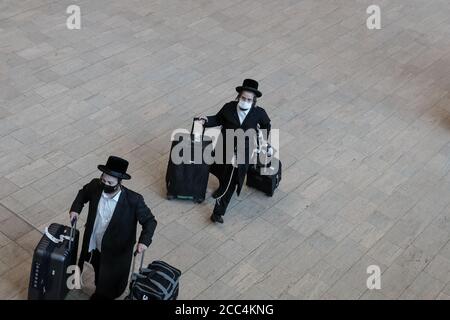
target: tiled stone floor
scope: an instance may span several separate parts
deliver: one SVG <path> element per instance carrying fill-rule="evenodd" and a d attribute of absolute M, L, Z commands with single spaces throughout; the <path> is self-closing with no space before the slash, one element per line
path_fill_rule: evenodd
<path fill-rule="evenodd" d="M 26 299 L 31 253 L 45 226 L 54 221 L 67 223 L 67 211 L 79 187 L 98 175 L 97 164 L 105 162 L 108 155 L 115 154 L 130 159 L 132 179 L 126 186 L 142 193 L 160 223 L 146 260 L 162 259 L 183 269 L 180 299 L 246 298 L 305 299 L 313 298 L 330 299 L 450 299 L 450 5 L 448 0 L 228 0 L 179 0 L 163 1 L 141 0 L 1 0 L 0 5 L 0 299 Z M 281 128 L 281 158 L 284 165 L 283 182 L 272 199 L 246 187 L 239 200 L 235 197 L 222 225 L 212 225 L 208 219 L 214 204 L 209 194 L 218 184 L 212 177 L 206 202 L 198 206 L 188 202 L 165 200 L 164 178 L 172 129 L 189 127 L 194 114 L 212 114 L 236 95 L 234 89 L 246 76 L 259 80 L 263 96 L 260 102 L 273 119 L 273 128 Z M 68 30 L 65 25 L 67 5 L 81 5 L 82 30 Z M 373 3 L 381 6 L 382 30 L 366 29 L 366 8 Z M 381 290 L 366 289 L 366 267 L 373 264 L 381 266 Z M 70 294 L 69 299 L 85 299 L 92 291 L 92 271 L 86 271 L 84 290 Z"/>

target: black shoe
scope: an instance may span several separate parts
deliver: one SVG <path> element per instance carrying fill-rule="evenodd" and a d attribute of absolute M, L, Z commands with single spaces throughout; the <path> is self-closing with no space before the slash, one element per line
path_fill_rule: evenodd
<path fill-rule="evenodd" d="M 89 300 L 110 300 L 115 299 L 108 296 L 101 294 L 97 293 L 99 292 L 95 292 L 90 296 Z"/>
<path fill-rule="evenodd" d="M 212 214 L 210 218 L 211 220 L 211 221 L 215 222 L 222 223 L 224 222 L 222 216 L 220 215 Z"/>
<path fill-rule="evenodd" d="M 89 300 L 100 300 L 100 298 L 96 292 L 95 292 L 90 296 Z"/>
<path fill-rule="evenodd" d="M 220 196 L 222 195 L 223 191 L 220 187 L 218 188 L 212 193 L 212 197 L 215 199 L 216 199 Z"/>

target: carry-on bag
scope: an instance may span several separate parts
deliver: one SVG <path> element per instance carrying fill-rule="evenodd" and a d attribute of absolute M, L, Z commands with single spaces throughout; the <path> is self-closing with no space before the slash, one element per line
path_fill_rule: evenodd
<path fill-rule="evenodd" d="M 124 300 L 176 300 L 179 292 L 179 280 L 181 275 L 181 271 L 174 267 L 163 261 L 154 261 L 147 266 L 147 268 L 143 268 L 144 252 L 142 252 L 139 272 L 135 272 L 136 257 L 137 253 L 135 251 L 133 261 L 133 266 L 130 284 L 129 287 L 129 293 Z"/>
<path fill-rule="evenodd" d="M 79 236 L 79 232 L 76 228 L 76 218 L 71 223 L 71 227 L 66 226 L 54 223 L 47 227 L 44 234 L 35 249 L 32 261 L 28 295 L 28 300 L 63 300 L 69 291 L 67 280 L 70 274 L 68 267 L 76 265 Z"/>
<path fill-rule="evenodd" d="M 166 175 L 167 199 L 173 199 L 175 198 L 192 200 L 197 203 L 204 202 L 209 176 L 209 166 L 204 162 L 203 153 L 206 147 L 212 143 L 212 139 L 204 137 L 205 127 L 197 140 L 194 131 L 194 126 L 195 122 L 201 120 L 198 118 L 194 118 L 190 135 L 180 135 L 178 140 L 172 141 L 171 149 Z M 182 157 L 183 161 L 176 165 L 172 160 L 173 153 L 175 145 L 179 147 L 180 153 L 176 155 Z M 189 155 L 183 154 L 183 150 L 191 151 Z"/>

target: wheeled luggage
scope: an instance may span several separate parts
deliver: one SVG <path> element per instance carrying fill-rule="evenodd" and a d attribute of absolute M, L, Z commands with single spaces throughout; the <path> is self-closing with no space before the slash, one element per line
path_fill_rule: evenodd
<path fill-rule="evenodd" d="M 166 176 L 167 197 L 169 200 L 175 198 L 192 200 L 200 204 L 205 198 L 209 175 L 209 166 L 204 162 L 203 153 L 206 147 L 212 143 L 211 139 L 205 139 L 204 134 L 205 129 L 204 127 L 201 135 L 199 139 L 195 139 L 194 130 L 194 125 L 198 118 L 194 118 L 190 135 L 180 135 L 178 140 L 172 141 L 171 150 L 169 158 Z M 177 164 L 173 162 L 172 156 L 178 156 L 182 158 L 182 162 Z M 175 147 L 182 151 L 177 154 L 174 150 Z M 190 154 L 183 154 L 185 150 L 190 151 Z"/>
<path fill-rule="evenodd" d="M 124 300 L 176 300 L 179 292 L 179 279 L 181 275 L 181 271 L 163 261 L 154 261 L 149 264 L 147 268 L 143 268 L 144 253 L 142 253 L 139 271 L 137 274 L 135 271 L 135 262 L 137 253 L 134 252 L 133 267 L 129 289 L 131 290 Z"/>
<path fill-rule="evenodd" d="M 257 147 L 256 152 L 257 157 L 256 159 L 256 163 L 249 166 L 247 173 L 247 186 L 254 188 L 263 192 L 268 196 L 272 197 L 281 180 L 281 161 L 268 155 L 266 151 L 269 146 L 267 142 L 263 144 L 263 136 L 260 130 L 256 142 Z M 274 153 L 276 152 L 272 147 Z"/>
<path fill-rule="evenodd" d="M 274 170 L 273 168 L 267 168 L 272 171 L 267 175 L 262 174 L 263 170 L 267 169 L 258 165 L 254 165 L 250 166 L 247 175 L 247 185 L 263 192 L 268 196 L 273 196 L 275 189 L 278 187 L 281 180 L 281 176 L 282 166 L 280 160 L 278 170 Z"/>
<path fill-rule="evenodd" d="M 278 159 L 270 157 L 268 155 L 261 146 L 259 139 L 258 142 L 257 159 L 256 164 L 250 165 L 247 174 L 247 186 L 254 188 L 263 192 L 270 197 L 272 197 L 275 190 L 279 186 L 281 179 L 281 161 Z M 266 144 L 266 149 L 268 145 Z"/>
<path fill-rule="evenodd" d="M 30 278 L 28 296 L 28 300 L 59 300 L 64 299 L 69 290 L 67 283 L 68 277 L 73 273 L 68 273 L 68 267 L 76 265 L 79 236 L 79 232 L 76 228 L 76 221 L 73 221 L 71 227 L 53 223 L 45 230 L 45 233 L 35 249 L 33 257 Z"/>

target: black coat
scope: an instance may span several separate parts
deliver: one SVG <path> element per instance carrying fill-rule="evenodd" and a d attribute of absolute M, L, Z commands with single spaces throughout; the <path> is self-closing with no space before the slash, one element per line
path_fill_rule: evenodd
<path fill-rule="evenodd" d="M 249 129 L 254 129 L 255 131 L 259 129 L 265 129 L 266 133 L 264 138 L 267 139 L 271 128 L 270 119 L 264 109 L 258 106 L 252 107 L 241 125 L 240 123 L 237 111 L 237 101 L 232 101 L 225 104 L 216 115 L 207 117 L 207 122 L 205 123 L 205 127 L 210 127 L 221 126 L 221 139 L 216 146 L 216 150 L 221 147 L 225 156 L 226 154 L 226 145 L 227 143 L 225 130 L 230 129 L 236 130 L 241 129 L 245 131 Z M 249 138 L 245 144 L 245 163 L 238 165 L 238 184 L 237 193 L 239 196 L 250 163 L 255 160 L 247 157 L 256 146 L 254 143 L 255 139 Z M 221 182 L 227 184 L 231 174 L 232 166 L 230 163 L 231 158 L 224 157 L 223 161 L 226 165 L 220 165 L 214 164 L 212 167 Z M 242 152 L 242 150 L 237 150 L 238 145 L 235 140 L 234 142 L 229 142 L 234 144 L 234 148 L 237 153 Z"/>
<path fill-rule="evenodd" d="M 145 203 L 141 195 L 122 186 L 122 191 L 112 217 L 103 237 L 101 251 L 101 259 L 99 277 L 96 289 L 98 293 L 113 298 L 119 297 L 124 291 L 127 286 L 134 246 L 136 242 L 137 222 L 142 225 L 142 231 L 138 242 L 150 246 L 157 223 L 152 213 Z M 100 179 L 96 178 L 84 186 L 78 193 L 71 207 L 71 211 L 81 213 L 85 203 L 89 202 L 89 210 L 86 223 L 81 252 L 78 264 L 82 271 L 84 262 L 89 259 L 88 249 L 91 236 L 97 214 L 97 208 L 102 192 L 102 187 Z"/>

